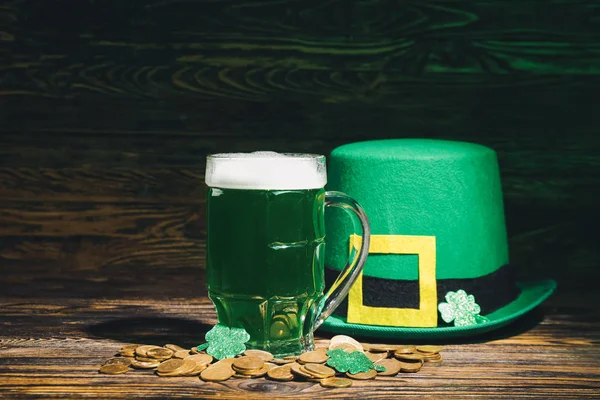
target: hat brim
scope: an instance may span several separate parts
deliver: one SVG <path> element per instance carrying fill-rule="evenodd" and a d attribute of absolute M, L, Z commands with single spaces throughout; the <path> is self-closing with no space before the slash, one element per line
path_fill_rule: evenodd
<path fill-rule="evenodd" d="M 395 327 L 347 323 L 346 318 L 333 315 L 326 319 L 319 329 L 333 333 L 378 338 L 407 339 L 441 339 L 473 336 L 485 333 L 502 327 L 517 319 L 533 309 L 549 297 L 556 290 L 556 282 L 552 280 L 542 280 L 533 282 L 521 282 L 517 283 L 521 290 L 520 294 L 515 300 L 503 307 L 485 316 L 489 321 L 470 326 L 462 327 L 449 326 L 445 327 L 425 328 Z"/>

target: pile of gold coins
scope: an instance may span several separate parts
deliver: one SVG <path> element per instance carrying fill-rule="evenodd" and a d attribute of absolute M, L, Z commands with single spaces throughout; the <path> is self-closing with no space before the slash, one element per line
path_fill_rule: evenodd
<path fill-rule="evenodd" d="M 374 379 L 378 376 L 395 376 L 400 373 L 414 373 L 419 371 L 426 362 L 437 363 L 443 362 L 442 347 L 426 345 L 421 346 L 372 344 L 361 343 L 350 337 L 343 335 L 333 337 L 328 343 L 318 343 L 316 350 L 304 353 L 299 356 L 276 358 L 269 352 L 258 350 L 246 350 L 242 355 L 217 361 L 211 355 L 198 351 L 195 347 L 189 350 L 173 344 L 168 344 L 163 347 L 151 345 L 141 345 L 133 344 L 124 346 L 117 356 L 106 361 L 100 368 L 100 373 L 109 374 L 122 374 L 134 369 L 155 369 L 158 376 L 165 377 L 186 377 L 199 376 L 201 380 L 209 382 L 218 382 L 233 378 L 250 379 L 263 378 L 278 381 L 302 380 L 320 383 L 324 387 L 348 387 L 352 385 L 352 380 L 365 380 Z M 342 348 L 349 353 L 356 351 L 362 352 L 376 365 L 384 367 L 385 371 L 371 370 L 354 374 L 349 372 L 341 373 L 326 364 L 329 358 L 326 351 Z"/>

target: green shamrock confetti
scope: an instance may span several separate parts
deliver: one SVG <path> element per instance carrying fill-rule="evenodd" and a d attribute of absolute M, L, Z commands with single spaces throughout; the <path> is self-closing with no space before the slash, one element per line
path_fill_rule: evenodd
<path fill-rule="evenodd" d="M 206 348 L 206 352 L 217 359 L 220 360 L 227 358 L 232 358 L 239 354 L 243 353 L 246 349 L 245 343 L 250 339 L 250 335 L 242 328 L 231 328 L 217 323 L 210 331 L 206 333 L 205 338 L 208 343 L 198 346 L 198 350 Z"/>
<path fill-rule="evenodd" d="M 209 343 L 208 342 L 197 346 L 197 351 L 202 351 L 208 348 L 209 347 Z"/>
<path fill-rule="evenodd" d="M 385 372 L 386 370 L 387 369 L 383 366 L 381 365 L 374 364 L 374 369 L 378 372 Z"/>
<path fill-rule="evenodd" d="M 367 372 L 371 369 L 375 369 L 377 371 L 385 371 L 385 367 L 381 366 L 375 366 L 371 360 L 361 351 L 355 351 L 348 353 L 343 349 L 339 348 L 337 349 L 329 350 L 326 354 L 330 357 L 327 361 L 327 365 L 328 365 L 343 373 L 348 372 L 355 374 L 361 372 Z"/>
<path fill-rule="evenodd" d="M 479 315 L 481 310 L 480 306 L 476 303 L 473 295 L 469 295 L 463 290 L 461 289 L 456 292 L 449 291 L 445 296 L 446 302 L 442 302 L 437 306 L 443 320 L 448 323 L 454 321 L 454 326 L 469 326 L 488 321 L 487 318 Z"/>

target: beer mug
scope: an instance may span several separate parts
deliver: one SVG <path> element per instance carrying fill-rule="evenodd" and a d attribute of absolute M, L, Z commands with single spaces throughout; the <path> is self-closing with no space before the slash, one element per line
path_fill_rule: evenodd
<path fill-rule="evenodd" d="M 207 156 L 206 182 L 209 187 L 207 197 L 207 284 L 209 296 L 215 306 L 219 322 L 227 326 L 244 328 L 249 334 L 248 348 L 266 350 L 277 356 L 296 355 L 314 348 L 313 333 L 341 302 L 360 273 L 368 254 L 370 229 L 367 217 L 358 203 L 343 193 L 325 191 L 326 177 L 326 161 L 324 156 L 308 154 L 284 154 L 269 152 L 216 154 Z M 362 246 L 360 250 L 349 249 L 349 261 L 331 288 L 325 294 L 324 271 L 325 231 L 324 210 L 328 205 L 351 211 L 355 229 L 362 225 Z"/>

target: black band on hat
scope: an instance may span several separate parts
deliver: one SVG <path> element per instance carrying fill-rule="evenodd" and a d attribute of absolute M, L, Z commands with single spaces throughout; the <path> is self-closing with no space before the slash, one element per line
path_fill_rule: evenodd
<path fill-rule="evenodd" d="M 475 278 L 457 279 L 437 279 L 438 304 L 445 301 L 444 297 L 447 292 L 462 289 L 469 294 L 473 295 L 477 304 L 481 307 L 481 315 L 486 315 L 502 307 L 516 299 L 520 293 L 520 289 L 516 286 L 515 271 L 511 264 L 506 264 L 490 274 Z M 371 277 L 363 275 L 363 305 L 372 307 L 393 308 L 409 308 L 418 309 L 420 301 L 419 294 L 419 282 L 415 280 L 397 280 Z M 331 286 L 340 272 L 325 266 L 325 279 L 327 287 Z M 347 313 L 347 299 L 345 299 L 333 313 L 345 317 Z M 439 325 L 445 324 L 439 317 Z"/>

